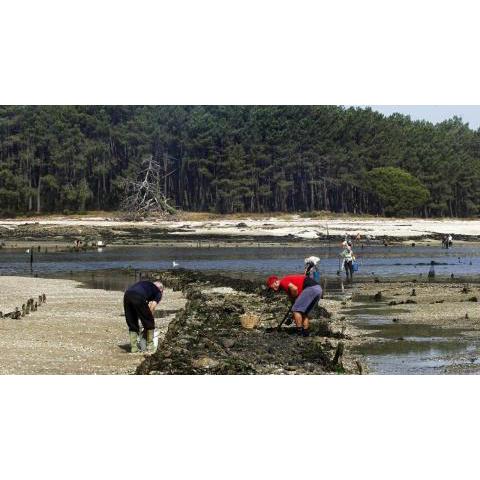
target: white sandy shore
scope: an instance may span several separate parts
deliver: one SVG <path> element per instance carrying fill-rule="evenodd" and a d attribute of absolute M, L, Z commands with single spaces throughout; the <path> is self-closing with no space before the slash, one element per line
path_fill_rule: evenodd
<path fill-rule="evenodd" d="M 20 307 L 31 297 L 37 300 L 39 295 L 45 293 L 47 297 L 47 303 L 38 308 L 38 310 L 16 320 L 8 318 L 0 319 L 0 374 L 120 374 L 133 373 L 143 358 L 141 354 L 127 354 L 128 333 L 123 312 L 123 292 L 83 288 L 78 288 L 81 284 L 75 281 L 11 276 L 0 276 L 0 311 L 8 312 Z M 159 309 L 172 310 L 183 308 L 185 301 L 180 293 L 167 290 Z M 172 317 L 156 320 L 157 325 L 164 333 Z"/>
<path fill-rule="evenodd" d="M 101 217 L 87 217 L 79 219 L 57 218 L 22 220 L 6 220 L 0 221 L 0 229 L 16 229 L 19 225 L 32 224 L 37 224 L 46 228 L 55 226 L 66 227 L 71 226 L 102 227 L 115 228 L 133 227 L 142 228 L 146 230 L 153 228 L 164 229 L 171 235 L 188 235 L 194 237 L 198 235 L 219 235 L 223 236 L 284 237 L 291 235 L 297 238 L 315 239 L 328 234 L 342 236 L 347 233 L 352 236 L 358 233 L 363 236 L 370 235 L 376 237 L 400 237 L 411 238 L 450 233 L 454 235 L 471 236 L 480 236 L 480 220 L 464 220 L 448 219 L 438 220 L 412 219 L 358 218 L 316 219 L 302 218 L 296 214 L 286 219 L 274 217 L 269 218 L 212 220 L 202 221 L 154 221 L 136 222 L 116 221 L 112 219 Z"/>

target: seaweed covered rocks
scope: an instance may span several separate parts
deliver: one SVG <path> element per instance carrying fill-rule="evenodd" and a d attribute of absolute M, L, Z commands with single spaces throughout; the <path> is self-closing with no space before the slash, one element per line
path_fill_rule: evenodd
<path fill-rule="evenodd" d="M 357 372 L 354 361 L 350 362 L 343 357 L 343 346 L 339 352 L 338 345 L 346 336 L 343 332 L 333 330 L 328 320 L 319 315 L 330 316 L 325 309 L 318 311 L 312 323 L 312 336 L 308 338 L 297 337 L 294 328 L 284 328 L 267 333 L 271 327 L 276 326 L 289 308 L 285 298 L 272 297 L 260 282 L 237 279 L 219 275 L 183 270 L 175 270 L 160 274 L 161 278 L 167 287 L 182 290 L 188 299 L 186 307 L 170 324 L 164 340 L 154 355 L 147 357 L 137 369 L 138 374 L 315 374 Z M 242 327 L 241 317 L 247 314 L 259 317 L 260 323 L 256 328 L 247 329 Z"/>

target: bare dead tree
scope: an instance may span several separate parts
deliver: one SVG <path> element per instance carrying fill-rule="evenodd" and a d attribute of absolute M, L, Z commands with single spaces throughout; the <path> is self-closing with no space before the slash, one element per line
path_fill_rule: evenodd
<path fill-rule="evenodd" d="M 140 172 L 135 180 L 127 180 L 124 182 L 125 190 L 125 196 L 120 208 L 135 217 L 143 217 L 154 214 L 164 216 L 175 213 L 175 208 L 169 205 L 164 189 L 166 184 L 166 180 L 169 175 L 173 174 L 175 170 L 166 173 L 163 165 L 159 162 L 155 161 L 151 155 L 142 160 Z"/>

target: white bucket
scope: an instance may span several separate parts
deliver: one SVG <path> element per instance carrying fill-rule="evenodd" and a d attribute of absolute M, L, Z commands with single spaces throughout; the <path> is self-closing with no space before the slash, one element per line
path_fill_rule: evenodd
<path fill-rule="evenodd" d="M 145 330 L 142 330 L 139 335 L 138 340 L 138 346 L 139 350 L 144 351 L 146 350 L 146 337 L 143 335 L 147 335 L 146 334 Z M 157 329 L 154 329 L 154 337 L 153 341 L 155 349 L 156 350 L 158 346 L 159 340 L 159 333 Z"/>

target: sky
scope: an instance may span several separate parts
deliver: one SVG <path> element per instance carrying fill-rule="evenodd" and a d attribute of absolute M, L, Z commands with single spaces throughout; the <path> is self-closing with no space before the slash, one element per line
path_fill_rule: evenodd
<path fill-rule="evenodd" d="M 450 105 L 403 105 L 399 106 L 391 105 L 370 105 L 371 108 L 380 112 L 387 116 L 397 112 L 405 115 L 409 115 L 413 120 L 425 120 L 433 123 L 437 123 L 455 116 L 461 117 L 465 123 L 468 123 L 470 127 L 475 130 L 480 127 L 480 106 L 470 105 L 462 105 L 458 106 Z"/>

